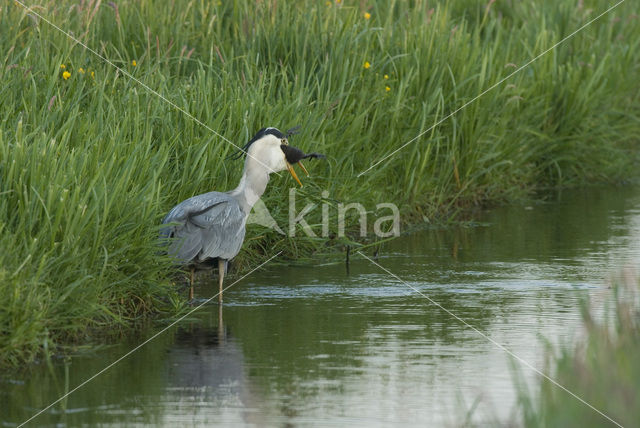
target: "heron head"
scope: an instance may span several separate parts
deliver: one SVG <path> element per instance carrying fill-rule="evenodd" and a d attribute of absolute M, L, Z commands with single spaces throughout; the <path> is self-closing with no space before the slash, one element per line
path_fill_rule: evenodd
<path fill-rule="evenodd" d="M 269 169 L 269 173 L 288 170 L 292 176 L 301 187 L 302 185 L 292 165 L 299 164 L 308 177 L 309 174 L 301 162 L 302 159 L 311 158 L 321 158 L 325 156 L 317 153 L 306 154 L 301 150 L 289 145 L 288 137 L 297 133 L 299 127 L 290 129 L 283 133 L 275 127 L 267 127 L 259 130 L 256 134 L 243 148 L 243 152 L 247 153 L 248 158 Z"/>

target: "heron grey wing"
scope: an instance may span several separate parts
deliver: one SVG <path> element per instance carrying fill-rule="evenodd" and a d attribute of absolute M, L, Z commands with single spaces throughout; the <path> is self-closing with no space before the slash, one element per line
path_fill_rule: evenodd
<path fill-rule="evenodd" d="M 167 240 L 170 239 L 170 244 L 168 249 L 168 253 L 179 260 L 185 262 L 193 260 L 200 252 L 203 246 L 203 241 L 204 231 L 208 226 L 197 219 L 208 211 L 218 207 L 218 211 L 223 206 L 230 202 L 237 204 L 235 200 L 226 194 L 217 192 L 208 192 L 210 193 L 195 196 L 184 201 L 174 207 L 161 222 L 168 225 L 161 230 L 160 235 L 161 239 Z"/>
<path fill-rule="evenodd" d="M 209 192 L 209 193 L 198 195 L 185 200 L 173 208 L 165 217 L 161 223 L 165 224 L 174 222 L 183 223 L 190 217 L 205 211 L 213 206 L 224 202 L 228 202 L 230 198 L 227 194 L 218 192 Z"/>
<path fill-rule="evenodd" d="M 190 261 L 197 257 L 198 254 L 202 248 L 202 234 L 198 228 L 188 222 L 180 227 L 176 226 L 172 226 L 173 230 L 170 236 L 172 239 L 168 251 L 171 256 L 181 261 L 186 262 Z"/>
<path fill-rule="evenodd" d="M 233 258 L 239 251 L 242 245 L 245 230 L 246 216 L 235 199 L 231 198 L 231 200 L 222 205 L 216 206 L 200 214 L 189 219 L 192 223 L 202 228 L 202 248 L 199 257 L 202 260 L 207 258 L 216 257 L 227 259 Z"/>

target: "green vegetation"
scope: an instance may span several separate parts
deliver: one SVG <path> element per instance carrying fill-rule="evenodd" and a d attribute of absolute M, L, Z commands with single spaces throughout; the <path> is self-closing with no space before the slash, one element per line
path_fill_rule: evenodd
<path fill-rule="evenodd" d="M 472 204 L 515 200 L 542 188 L 627 179 L 637 165 L 636 149 L 640 126 L 639 87 L 640 25 L 631 2 L 625 3 L 358 179 L 357 174 L 482 92 L 610 6 L 605 0 L 522 2 L 503 5 L 470 1 L 442 2 L 249 2 L 246 6 L 232 2 L 127 0 L 119 2 L 39 0 L 31 9 L 75 36 L 118 66 L 239 146 L 262 126 L 304 126 L 292 143 L 308 151 L 327 153 L 328 161 L 309 164 L 313 176 L 298 195 L 299 205 L 320 201 L 321 190 L 328 190 L 330 203 L 358 201 L 372 211 L 378 202 L 396 202 L 406 223 L 453 215 Z M 241 171 L 240 161 L 223 161 L 235 148 L 18 4 L 10 1 L 0 6 L 0 297 L 0 364 L 6 366 L 31 361 L 65 343 L 83 343 L 94 331 L 111 332 L 153 311 L 179 311 L 183 301 L 170 282 L 171 266 L 156 248 L 157 225 L 168 209 L 180 200 L 211 189 L 225 190 L 235 186 Z M 262 228 L 252 228 L 238 265 L 247 266 L 282 249 L 290 258 L 307 255 L 328 245 L 326 238 L 287 238 Z M 284 175 L 274 178 L 264 200 L 279 224 L 287 224 L 286 194 L 293 181 Z M 319 209 L 306 217 L 309 224 L 317 224 Z"/>
<path fill-rule="evenodd" d="M 640 283 L 637 279 L 633 282 L 628 281 L 622 286 L 616 286 L 616 300 L 614 310 L 615 317 L 611 317 L 602 322 L 597 322 L 587 306 L 583 312 L 583 319 L 587 337 L 574 349 L 564 348 L 558 356 L 549 355 L 554 379 L 581 398 L 612 419 L 623 426 L 636 426 L 640 418 L 640 367 L 637 363 L 637 358 L 640 353 L 640 316 L 639 299 Z M 544 380 L 536 394 L 531 394 L 520 382 L 519 393 L 519 401 L 524 419 L 524 425 L 528 427 L 550 427 L 565 426 L 600 427 L 614 424 L 549 381 Z"/>

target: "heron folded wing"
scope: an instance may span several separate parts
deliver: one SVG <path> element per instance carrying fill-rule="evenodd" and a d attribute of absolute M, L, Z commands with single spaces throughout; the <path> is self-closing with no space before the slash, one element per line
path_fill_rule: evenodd
<path fill-rule="evenodd" d="M 175 230 L 174 236 L 169 247 L 168 252 L 169 255 L 182 262 L 188 262 L 194 259 L 200 251 L 202 247 L 202 237 L 200 233 L 197 233 L 196 227 L 188 223 L 187 225 Z"/>
<path fill-rule="evenodd" d="M 165 217 L 162 222 L 163 224 L 172 223 L 184 223 L 191 217 L 199 215 L 220 204 L 227 202 L 225 196 L 227 195 L 217 192 L 212 192 L 210 193 L 196 196 L 186 200 L 175 206 Z"/>
<path fill-rule="evenodd" d="M 244 228 L 246 217 L 235 199 L 227 194 L 218 192 L 211 192 L 206 194 L 198 195 L 184 201 L 173 208 L 163 221 L 167 226 L 160 237 L 171 238 L 169 253 L 184 263 L 197 259 L 202 260 L 215 257 L 226 258 L 231 258 L 236 255 L 240 248 L 244 237 Z"/>
<path fill-rule="evenodd" d="M 220 201 L 192 214 L 188 216 L 188 221 L 198 227 L 206 229 L 213 227 L 216 225 L 221 225 L 229 215 L 230 207 L 228 201 Z"/>
<path fill-rule="evenodd" d="M 214 257 L 229 259 L 235 256 L 240 250 L 244 237 L 246 217 L 237 203 L 234 201 L 216 208 L 191 219 L 191 221 L 205 227 L 201 229 L 202 239 L 202 249 L 199 255 L 200 259 L 204 259 Z"/>

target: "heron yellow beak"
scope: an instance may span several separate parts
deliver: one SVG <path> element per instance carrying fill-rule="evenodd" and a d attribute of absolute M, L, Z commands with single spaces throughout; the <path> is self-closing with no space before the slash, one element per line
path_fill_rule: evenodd
<path fill-rule="evenodd" d="M 307 170 L 304 166 L 300 160 L 298 163 L 299 165 L 305 173 L 308 178 L 310 176 Z"/>
<path fill-rule="evenodd" d="M 292 166 L 289 162 L 286 162 L 287 168 L 290 173 L 300 186 L 301 187 L 303 186 L 297 175 Z"/>

